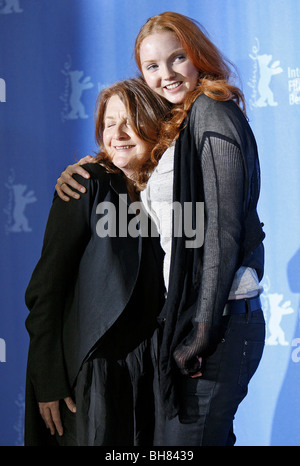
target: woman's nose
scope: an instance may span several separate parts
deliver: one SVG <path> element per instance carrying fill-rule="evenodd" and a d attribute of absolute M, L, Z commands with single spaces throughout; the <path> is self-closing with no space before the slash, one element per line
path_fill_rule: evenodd
<path fill-rule="evenodd" d="M 125 129 L 124 124 L 118 124 L 120 125 L 116 125 L 115 128 L 114 137 L 117 139 L 125 139 L 129 138 L 128 134 L 127 134 Z"/>
<path fill-rule="evenodd" d="M 176 74 L 173 69 L 171 65 L 167 64 L 166 65 L 162 67 L 162 78 L 165 80 L 169 80 L 173 78 L 174 78 L 175 74 Z"/>

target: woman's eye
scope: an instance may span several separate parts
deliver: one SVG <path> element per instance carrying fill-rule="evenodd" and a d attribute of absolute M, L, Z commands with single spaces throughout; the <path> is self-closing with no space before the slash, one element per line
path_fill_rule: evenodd
<path fill-rule="evenodd" d="M 157 65 L 156 64 L 152 64 L 148 66 L 147 69 L 147 70 L 152 71 L 157 68 Z"/>
<path fill-rule="evenodd" d="M 185 59 L 185 55 L 180 55 L 174 58 L 176 59 L 173 61 L 181 61 Z"/>

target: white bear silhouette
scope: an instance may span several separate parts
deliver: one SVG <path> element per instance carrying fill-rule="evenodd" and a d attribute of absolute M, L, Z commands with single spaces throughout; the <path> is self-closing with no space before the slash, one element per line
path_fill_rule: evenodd
<path fill-rule="evenodd" d="M 71 110 L 67 116 L 68 119 L 88 118 L 88 115 L 86 115 L 84 106 L 80 100 L 83 90 L 89 89 L 89 88 L 93 87 L 93 83 L 90 81 L 90 77 L 85 77 L 80 83 L 80 80 L 83 74 L 83 71 L 76 70 L 72 71 L 69 71 L 68 74 L 70 78 L 71 84 L 71 91 L 69 103 L 71 108 Z"/>
<path fill-rule="evenodd" d="M 14 232 L 22 232 L 20 231 L 29 232 L 33 230 L 28 226 L 28 221 L 24 214 L 25 208 L 27 204 L 35 202 L 37 200 L 35 196 L 33 191 L 29 191 L 25 196 L 24 193 L 27 187 L 26 185 L 19 184 L 17 185 L 12 185 L 12 189 L 14 194 L 14 202 L 13 217 L 14 223 L 9 229 L 9 231 Z"/>
<path fill-rule="evenodd" d="M 282 303 L 283 295 L 277 293 L 273 293 L 268 295 L 269 301 L 270 313 L 270 317 L 268 325 L 269 330 L 271 334 L 267 340 L 267 344 L 272 345 L 277 345 L 279 344 L 285 346 L 289 344 L 285 339 L 284 332 L 280 326 L 281 320 L 283 315 L 293 314 L 294 310 L 290 305 L 290 301 L 286 301 Z"/>
<path fill-rule="evenodd" d="M 258 83 L 258 91 L 260 95 L 259 99 L 255 102 L 257 107 L 262 107 L 267 106 L 268 103 L 271 106 L 277 106 L 278 104 L 274 99 L 273 93 L 269 87 L 272 76 L 280 73 L 284 70 L 279 66 L 281 62 L 277 61 L 273 62 L 271 66 L 269 66 L 272 59 L 272 55 L 262 54 L 264 55 L 257 55 L 254 57 L 250 55 L 252 59 L 256 59 L 259 65 L 260 75 Z"/>

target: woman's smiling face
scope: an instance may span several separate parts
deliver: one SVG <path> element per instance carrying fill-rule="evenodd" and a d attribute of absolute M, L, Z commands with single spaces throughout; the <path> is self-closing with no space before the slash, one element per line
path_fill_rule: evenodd
<path fill-rule="evenodd" d="M 193 64 L 178 38 L 172 31 L 164 31 L 162 32 L 154 32 L 143 39 L 140 46 L 140 58 L 144 79 L 152 90 L 169 101 L 174 104 L 181 104 L 184 100 L 187 92 L 194 90 L 198 82 L 199 72 Z"/>
<path fill-rule="evenodd" d="M 131 118 L 126 109 L 125 105 L 117 95 L 113 95 L 107 102 L 104 118 L 103 140 L 105 149 L 111 160 L 114 165 L 124 172 L 127 177 L 131 177 L 134 173 L 135 162 L 143 160 L 148 158 L 150 153 L 151 148 L 149 144 L 141 139 L 134 131 L 130 123 Z"/>

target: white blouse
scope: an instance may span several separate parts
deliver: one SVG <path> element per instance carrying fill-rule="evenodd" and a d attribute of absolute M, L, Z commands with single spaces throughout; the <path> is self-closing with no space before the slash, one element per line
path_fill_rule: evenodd
<path fill-rule="evenodd" d="M 172 236 L 172 212 L 173 192 L 174 154 L 175 144 L 173 144 L 164 153 L 153 172 L 144 191 L 141 192 L 141 200 L 147 212 L 151 217 L 155 223 L 160 236 L 161 247 L 165 253 L 164 262 L 164 278 L 166 290 L 168 291 L 171 254 Z M 237 299 L 242 299 L 256 296 L 261 293 L 263 289 L 259 284 L 257 274 L 254 269 L 247 267 L 240 267 L 235 275 L 228 300 Z"/>

